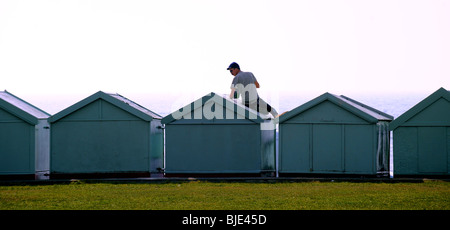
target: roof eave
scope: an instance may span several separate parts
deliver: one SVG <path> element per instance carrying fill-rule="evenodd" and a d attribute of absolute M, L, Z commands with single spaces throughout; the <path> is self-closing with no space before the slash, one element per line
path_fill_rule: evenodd
<path fill-rule="evenodd" d="M 415 105 L 407 111 L 398 117 L 390 123 L 390 130 L 393 130 L 397 128 L 406 122 L 414 116 L 422 111 L 431 104 L 438 100 L 440 98 L 445 98 L 445 99 L 450 101 L 450 91 L 448 91 L 442 87 L 431 94 Z"/>
<path fill-rule="evenodd" d="M 344 98 L 346 99 L 375 112 L 379 112 L 388 119 L 379 119 L 363 112 L 336 96 L 327 92 L 319 96 L 292 110 L 281 116 L 280 115 L 279 123 L 282 123 L 311 108 L 327 100 L 344 109 L 348 111 L 366 121 L 370 123 L 376 123 L 381 120 L 392 120 L 393 118 L 392 116 L 383 113 L 368 106 L 362 104 L 346 97 Z"/>
<path fill-rule="evenodd" d="M 98 91 L 98 92 L 82 100 L 52 116 L 48 120 L 51 124 L 69 115 L 74 112 L 95 101 L 101 99 L 106 101 L 132 114 L 145 121 L 151 122 L 155 118 L 138 110 L 133 108 L 125 103 L 121 101 L 102 91 Z"/>
<path fill-rule="evenodd" d="M 0 100 L 0 108 L 2 108 L 4 109 L 15 116 L 32 125 L 37 125 L 38 123 L 38 118 L 35 117 L 7 102 L 2 100 Z"/>
<path fill-rule="evenodd" d="M 178 110 L 168 115 L 161 120 L 161 124 L 169 124 L 175 121 L 197 109 L 204 106 L 208 101 L 212 100 L 216 103 L 222 106 L 227 106 L 223 103 L 227 103 L 228 99 L 220 96 L 213 92 L 208 94 L 183 107 Z M 260 116 L 260 115 L 253 111 L 248 109 L 246 106 L 241 109 L 237 109 L 236 113 L 246 118 L 246 119 L 255 123 L 260 123 L 264 121 Z M 228 102 L 233 103 L 233 106 L 241 106 L 238 104 L 230 101 Z M 175 112 L 178 112 L 177 117 L 179 117 L 178 119 L 173 116 Z M 184 110 L 181 112 L 179 111 L 182 109 Z M 257 118 L 250 118 L 255 117 Z M 201 104 L 200 101 L 198 101 L 201 100 Z"/>

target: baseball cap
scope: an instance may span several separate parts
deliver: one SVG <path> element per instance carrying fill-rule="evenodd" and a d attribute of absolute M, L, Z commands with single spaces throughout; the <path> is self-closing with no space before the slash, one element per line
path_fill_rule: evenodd
<path fill-rule="evenodd" d="M 236 68 L 240 69 L 239 65 L 235 62 L 232 62 L 227 69 L 228 70 L 231 68 Z"/>

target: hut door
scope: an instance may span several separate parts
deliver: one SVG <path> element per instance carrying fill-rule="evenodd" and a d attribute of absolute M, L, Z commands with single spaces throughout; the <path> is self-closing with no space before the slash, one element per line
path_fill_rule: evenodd
<path fill-rule="evenodd" d="M 313 125 L 313 171 L 331 172 L 342 171 L 342 126 L 340 125 L 318 124 L 320 125 Z"/>
<path fill-rule="evenodd" d="M 419 127 L 418 132 L 418 148 L 419 172 L 424 173 L 440 173 L 447 172 L 447 167 L 446 134 L 446 127 Z"/>

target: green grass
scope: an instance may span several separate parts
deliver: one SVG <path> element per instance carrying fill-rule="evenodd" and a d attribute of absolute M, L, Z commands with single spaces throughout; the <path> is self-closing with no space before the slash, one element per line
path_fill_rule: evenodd
<path fill-rule="evenodd" d="M 200 181 L 172 183 L 87 183 L 82 181 L 69 184 L 37 185 L 16 185 L 0 186 L 0 210 L 136 210 L 274 210 L 397 210 L 450 210 L 450 183 L 442 181 L 426 181 L 422 183 L 362 183 L 340 182 L 288 182 L 268 183 L 208 182 Z"/>

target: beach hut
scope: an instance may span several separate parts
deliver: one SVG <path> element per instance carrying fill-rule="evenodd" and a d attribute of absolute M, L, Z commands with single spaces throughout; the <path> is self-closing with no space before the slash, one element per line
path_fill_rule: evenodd
<path fill-rule="evenodd" d="M 51 125 L 51 160 L 50 164 L 51 178 L 84 177 L 124 177 L 147 176 L 158 173 L 158 169 L 163 167 L 163 134 L 161 126 L 161 117 L 155 113 L 118 94 L 107 93 L 100 91 L 50 117 L 49 121 Z"/>
<path fill-rule="evenodd" d="M 280 176 L 299 174 L 364 175 L 375 175 L 379 173 L 387 174 L 389 170 L 389 132 L 388 125 L 393 117 L 347 97 L 326 93 L 280 116 L 279 121 L 279 170 Z"/>
<path fill-rule="evenodd" d="M 49 167 L 49 127 L 47 119 L 50 115 L 45 112 L 10 93 L 6 91 L 0 91 L 0 178 L 5 178 L 48 179 Z"/>
<path fill-rule="evenodd" d="M 229 99 L 214 93 L 210 93 L 163 118 L 162 122 L 165 126 L 165 140 L 166 144 L 165 161 L 165 176 L 172 176 L 245 176 L 272 176 L 275 172 L 275 131 L 273 121 L 262 115 L 241 105 L 238 101 Z"/>
<path fill-rule="evenodd" d="M 394 176 L 446 176 L 450 175 L 450 92 L 443 88 L 440 88 L 397 118 L 391 123 L 390 128 L 393 132 L 393 144 Z"/>

